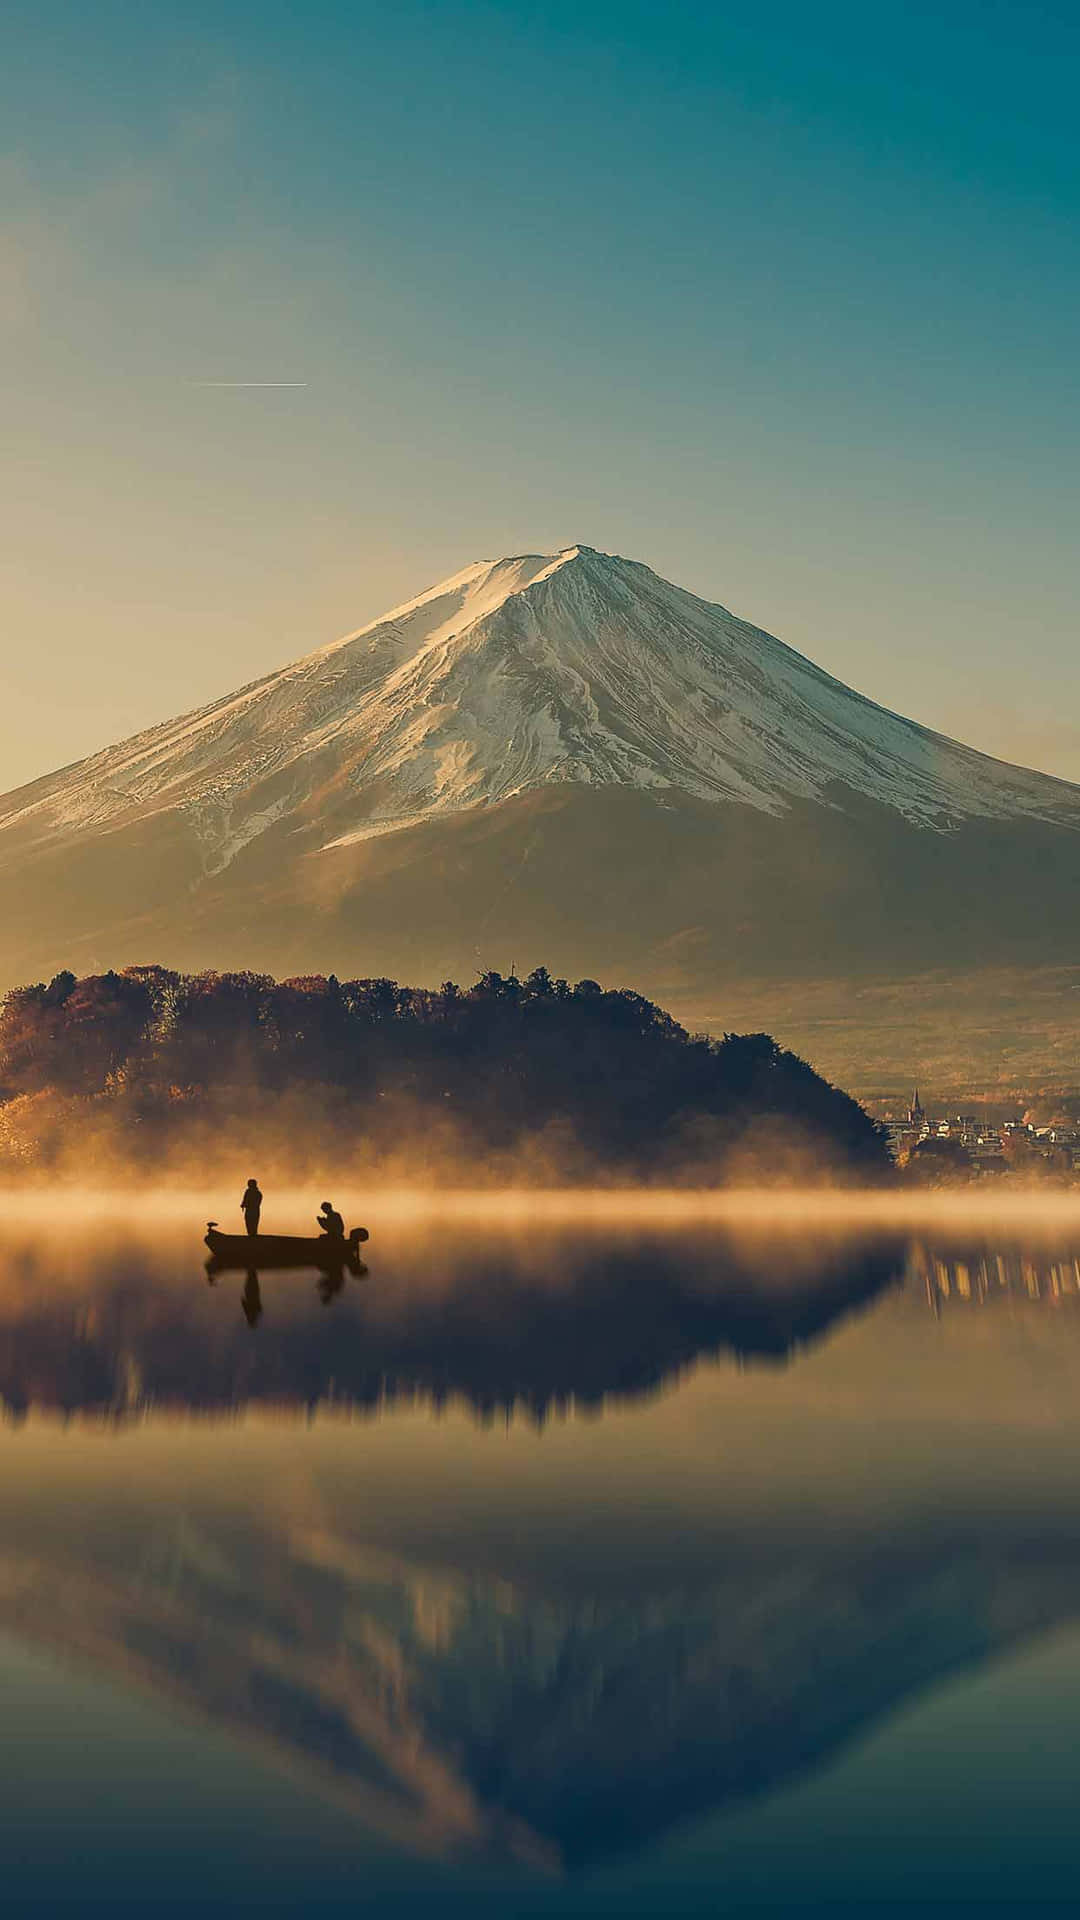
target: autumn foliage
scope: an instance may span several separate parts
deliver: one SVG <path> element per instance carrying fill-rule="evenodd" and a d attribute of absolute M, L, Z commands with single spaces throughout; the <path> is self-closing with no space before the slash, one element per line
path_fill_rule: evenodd
<path fill-rule="evenodd" d="M 542 966 L 523 979 L 486 972 L 470 987 L 412 988 L 387 979 L 274 978 L 254 973 L 182 973 L 146 965 L 79 979 L 70 973 L 9 993 L 0 1009 L 0 1150 L 11 1167 L 63 1165 L 103 1157 L 158 1165 L 186 1149 L 213 1152 L 256 1149 L 299 1171 L 304 1160 L 363 1156 L 381 1165 L 406 1155 L 421 1173 L 484 1174 L 535 1178 L 712 1179 L 782 1165 L 793 1155 L 840 1173 L 873 1176 L 889 1165 L 881 1133 L 860 1106 L 765 1034 L 692 1037 L 659 1007 L 635 992 L 553 979 Z"/>

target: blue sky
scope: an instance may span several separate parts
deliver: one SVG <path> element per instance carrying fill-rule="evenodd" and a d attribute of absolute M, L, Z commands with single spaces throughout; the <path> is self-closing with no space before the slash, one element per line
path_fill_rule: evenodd
<path fill-rule="evenodd" d="M 770 628 L 866 693 L 979 745 L 1080 779 L 1080 665 L 1075 608 L 1080 152 L 1074 133 L 1080 13 L 1065 5 L 918 5 L 438 4 L 23 4 L 5 10 L 0 78 L 0 313 L 11 506 L 4 517 L 2 788 L 229 688 L 356 625 L 474 558 L 581 541 L 629 554 Z M 307 382 L 278 390 L 197 385 L 256 378 Z"/>

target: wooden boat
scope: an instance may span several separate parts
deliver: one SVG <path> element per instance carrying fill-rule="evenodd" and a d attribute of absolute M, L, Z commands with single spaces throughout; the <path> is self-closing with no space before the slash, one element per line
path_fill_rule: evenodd
<path fill-rule="evenodd" d="M 257 1271 L 272 1269 L 315 1269 L 324 1273 L 347 1271 L 354 1275 L 361 1275 L 365 1270 L 359 1254 L 359 1246 L 369 1238 L 368 1229 L 355 1227 L 345 1239 L 323 1234 L 309 1237 L 259 1234 L 230 1234 L 220 1231 L 216 1222 L 209 1222 L 204 1240 L 211 1256 L 208 1266 L 216 1271 L 228 1270 Z"/>

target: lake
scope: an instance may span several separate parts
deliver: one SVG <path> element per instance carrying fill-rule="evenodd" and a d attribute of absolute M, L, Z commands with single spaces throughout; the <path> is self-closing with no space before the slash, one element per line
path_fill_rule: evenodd
<path fill-rule="evenodd" d="M 706 1202 L 379 1199 L 353 1205 L 372 1230 L 366 1278 L 205 1272 L 204 1200 L 89 1201 L 70 1213 L 55 1194 L 0 1202 L 0 1842 L 9 1910 L 19 1914 L 180 1913 L 531 1915 L 1031 1913 L 1080 1901 L 1080 1834 L 1072 1805 L 1080 1722 L 1080 1212 L 1068 1198 L 994 1219 L 978 1202 L 800 1207 L 764 1196 L 729 1215 Z M 309 1231 L 291 1199 L 273 1225 Z"/>

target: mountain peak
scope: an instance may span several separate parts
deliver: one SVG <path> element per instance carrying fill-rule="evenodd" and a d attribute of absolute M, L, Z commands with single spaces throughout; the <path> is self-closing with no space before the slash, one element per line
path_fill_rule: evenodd
<path fill-rule="evenodd" d="M 104 830 L 144 816 L 165 813 L 183 818 L 199 841 L 204 870 L 218 872 L 267 829 L 289 820 L 322 847 L 336 847 L 552 786 L 629 787 L 662 801 L 665 792 L 781 816 L 800 800 L 844 808 L 846 795 L 877 801 L 916 825 L 941 830 L 964 818 L 1031 818 L 1080 825 L 1080 792 L 1065 783 L 996 762 L 873 705 L 758 628 L 668 582 L 641 564 L 577 544 L 552 554 L 530 553 L 474 563 L 363 627 L 193 714 L 164 723 L 0 802 L 0 847 Z"/>
<path fill-rule="evenodd" d="M 553 555 L 534 553 L 477 561 L 367 624 L 305 657 L 305 661 L 329 657 L 375 636 L 382 638 L 388 629 L 397 629 L 404 651 L 410 639 L 417 638 L 421 647 L 452 636 L 486 615 L 494 612 L 508 599 L 556 573 L 586 550 L 571 546 Z"/>

